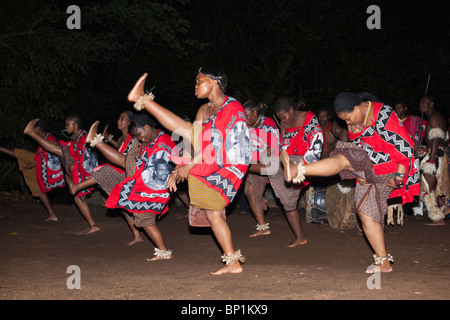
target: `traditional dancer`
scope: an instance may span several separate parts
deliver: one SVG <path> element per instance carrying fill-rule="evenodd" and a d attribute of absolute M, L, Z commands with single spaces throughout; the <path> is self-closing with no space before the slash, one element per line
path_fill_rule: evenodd
<path fill-rule="evenodd" d="M 86 146 L 86 131 L 82 129 L 80 116 L 71 115 L 66 118 L 65 124 L 67 133 L 72 135 L 70 141 L 65 142 L 61 140 L 57 145 L 51 142 L 36 133 L 33 129 L 39 119 L 31 120 L 25 128 L 24 133 L 28 135 L 39 143 L 43 149 L 56 155 L 60 158 L 62 166 L 64 167 L 66 174 L 66 180 L 69 179 L 77 183 L 87 179 L 94 169 L 98 164 L 98 160 L 97 156 L 90 148 Z M 81 191 L 73 197 L 75 202 L 82 215 L 89 224 L 89 228 L 84 234 L 90 234 L 100 230 L 92 216 L 89 207 L 86 202 L 85 196 L 91 193 L 93 189 L 89 188 Z"/>
<path fill-rule="evenodd" d="M 450 215 L 450 208 L 448 207 L 450 192 L 450 181 L 448 163 L 448 151 L 446 145 L 448 138 L 446 122 L 443 116 L 435 110 L 434 102 L 434 98 L 428 94 L 420 99 L 420 111 L 427 116 L 427 122 L 425 132 L 425 140 L 426 146 L 419 146 L 418 153 L 422 158 L 420 166 L 422 171 L 421 178 L 421 198 L 427 210 L 431 223 L 426 223 L 426 225 L 433 226 L 445 225 L 445 217 Z"/>
<path fill-rule="evenodd" d="M 129 154 L 130 160 L 124 162 L 129 164 L 127 168 L 123 167 L 115 167 L 110 164 L 102 164 L 96 167 L 87 179 L 79 183 L 75 183 L 70 180 L 67 182 L 70 192 L 74 195 L 76 194 L 81 190 L 94 186 L 98 183 L 103 190 L 109 195 L 113 187 L 124 179 L 133 175 L 135 170 L 135 164 L 134 157 L 138 155 L 139 145 L 138 139 L 133 137 L 129 132 L 129 126 L 134 116 L 133 112 L 129 111 L 125 111 L 120 114 L 117 124 L 119 129 L 122 133 L 122 135 L 117 141 L 112 139 L 112 135 L 107 133 L 107 126 L 105 126 L 102 137 L 104 138 L 103 142 L 112 144 L 116 150 L 118 148 L 118 152 L 124 156 Z M 128 245 L 132 245 L 143 241 L 139 231 L 135 227 L 131 218 L 127 212 L 122 212 L 132 233 L 134 238 Z M 98 120 L 91 127 L 90 131 L 94 130 L 97 135 Z M 109 152 L 108 155 L 114 154 L 114 152 Z"/>
<path fill-rule="evenodd" d="M 281 120 L 280 129 L 282 146 L 293 161 L 314 162 L 320 160 L 323 142 L 323 136 L 321 127 L 316 116 L 310 111 L 299 111 L 297 105 L 291 98 L 283 97 L 278 99 L 275 105 L 276 116 Z M 299 196 L 303 188 L 307 186 L 309 182 L 306 182 L 298 186 L 286 185 L 283 175 L 283 168 L 280 166 L 277 173 L 269 176 L 270 183 L 276 195 L 280 200 L 289 224 L 296 238 L 287 247 L 294 247 L 300 245 L 306 244 L 307 240 L 303 232 L 298 210 L 297 209 Z"/>
<path fill-rule="evenodd" d="M 43 148 L 39 146 L 35 154 L 26 150 L 16 148 L 12 149 L 0 147 L 0 152 L 17 159 L 19 164 L 19 168 L 22 172 L 26 183 L 30 190 L 33 197 L 37 197 L 48 213 L 48 216 L 45 221 L 59 221 L 54 211 L 47 193 L 53 189 L 65 186 L 64 174 L 62 169 L 60 160 L 55 154 L 47 152 Z M 44 122 L 40 119 L 33 128 L 36 134 L 55 144 L 57 143 L 57 139 L 52 134 L 48 133 Z"/>
<path fill-rule="evenodd" d="M 269 201 L 264 198 L 264 192 L 269 180 L 268 175 L 276 173 L 279 167 L 280 134 L 275 122 L 272 118 L 265 116 L 267 109 L 266 105 L 251 99 L 243 105 L 246 117 L 247 125 L 249 127 L 250 145 L 252 153 L 251 164 L 245 179 L 245 194 L 248 200 L 249 206 L 257 222 L 256 228 L 256 232 L 251 234 L 250 237 L 254 237 L 271 234 L 269 223 L 266 223 L 264 212 L 268 209 Z"/>
<path fill-rule="evenodd" d="M 328 158 L 309 164 L 300 163 L 296 164 L 291 161 L 285 151 L 280 156 L 285 169 L 285 180 L 297 183 L 303 182 L 306 176 L 331 176 L 339 173 L 342 179 L 356 178 L 358 182 L 355 190 L 356 210 L 362 222 L 364 232 L 375 253 L 374 257 L 375 263 L 367 268 L 366 272 L 371 273 L 378 271 L 389 272 L 393 270 L 390 264 L 394 259 L 386 250 L 383 230 L 384 226 L 384 217 L 387 211 L 387 200 L 390 196 L 392 190 L 397 189 L 402 193 L 402 199 L 404 203 L 413 201 L 413 197 L 419 194 L 419 178 L 417 170 L 413 167 L 414 159 L 414 145 L 406 131 L 399 123 L 398 118 L 390 106 L 372 101 L 363 101 L 364 96 L 348 92 L 337 95 L 335 101 L 335 110 L 339 118 L 346 121 L 348 125 L 350 142 L 338 142 L 335 149 Z"/>
<path fill-rule="evenodd" d="M 105 156 L 114 166 L 109 166 L 106 174 L 97 177 L 97 181 L 109 196 L 105 206 L 112 209 L 121 208 L 133 214 L 133 223 L 136 228 L 143 228 L 155 246 L 154 255 L 146 261 L 154 261 L 164 259 L 171 259 L 172 251 L 167 248 L 162 234 L 156 224 L 157 217 L 165 214 L 168 210 L 167 204 L 170 198 L 170 193 L 167 186 L 168 177 L 173 168 L 170 163 L 172 156 L 176 154 L 175 144 L 170 137 L 161 130 L 156 129 L 153 121 L 145 113 L 133 117 L 129 129 L 130 134 L 138 138 L 141 144 L 138 148 L 138 152 L 134 152 L 133 148 L 125 155 L 102 141 L 104 136 L 97 134 L 98 121 L 92 125 L 87 138 L 88 142 Z M 126 173 L 115 167 L 125 168 Z"/>
<path fill-rule="evenodd" d="M 176 189 L 174 183 L 188 179 L 190 203 L 190 224 L 205 215 L 223 252 L 222 259 L 227 265 L 211 274 L 240 273 L 244 270 L 240 264 L 244 259 L 239 249 L 235 251 L 232 241 L 231 232 L 226 220 L 225 209 L 233 199 L 245 175 L 250 161 L 249 138 L 243 108 L 237 100 L 225 94 L 227 79 L 225 72 L 213 67 L 201 67 L 196 75 L 195 95 L 200 99 L 208 98 L 209 102 L 201 106 L 197 113 L 194 124 L 186 121 L 154 101 L 153 93 L 144 94 L 144 85 L 147 74 L 142 75 L 128 95 L 128 100 L 134 102 L 138 110 L 144 108 L 158 119 L 160 123 L 170 131 L 174 131 L 188 141 L 192 141 L 193 146 L 196 153 L 193 157 L 188 157 L 175 168 L 170 180 L 172 188 Z"/>

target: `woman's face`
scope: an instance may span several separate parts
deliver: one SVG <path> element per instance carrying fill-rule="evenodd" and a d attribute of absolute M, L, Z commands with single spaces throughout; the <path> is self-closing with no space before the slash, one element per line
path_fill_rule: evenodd
<path fill-rule="evenodd" d="M 289 111 L 278 111 L 276 114 L 280 121 L 286 125 L 286 127 L 290 127 L 293 123 L 294 125 L 294 112 L 293 108 L 290 108 Z"/>
<path fill-rule="evenodd" d="M 68 134 L 71 134 L 75 132 L 78 127 L 76 123 L 74 123 L 71 119 L 67 118 L 65 122 L 65 127 Z"/>
<path fill-rule="evenodd" d="M 360 125 L 363 121 L 363 116 L 358 106 L 355 106 L 353 110 L 350 112 L 341 112 L 337 113 L 337 115 L 340 119 L 345 121 L 348 125 L 357 126 L 355 125 Z"/>
<path fill-rule="evenodd" d="M 325 129 L 329 122 L 331 117 L 328 112 L 329 111 L 321 110 L 320 110 L 317 115 L 318 120 L 323 129 Z"/>
<path fill-rule="evenodd" d="M 202 73 L 199 73 L 196 78 L 195 93 L 196 97 L 199 99 L 207 98 L 208 96 L 212 91 L 214 84 L 214 80 L 213 80 Z"/>
<path fill-rule="evenodd" d="M 143 126 L 145 127 L 138 127 L 136 130 L 136 136 L 141 143 L 145 145 L 151 142 L 153 139 L 151 127 L 147 125 Z"/>
<path fill-rule="evenodd" d="M 119 130 L 122 130 L 120 131 L 127 129 L 130 124 L 130 118 L 129 118 L 127 113 L 125 112 L 124 112 L 120 114 L 117 124 Z"/>
<path fill-rule="evenodd" d="M 256 123 L 258 120 L 258 113 L 256 110 L 252 110 L 252 108 L 244 108 L 244 110 L 246 118 L 247 125 L 251 127 L 256 125 Z"/>

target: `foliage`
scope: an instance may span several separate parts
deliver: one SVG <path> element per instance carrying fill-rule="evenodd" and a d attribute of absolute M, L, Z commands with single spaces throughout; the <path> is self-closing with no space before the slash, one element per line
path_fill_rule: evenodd
<path fill-rule="evenodd" d="M 0 145 L 8 147 L 20 147 L 32 150 L 37 147 L 23 137 L 23 129 L 30 119 L 38 117 L 44 120 L 52 132 L 59 133 L 63 127 L 65 117 L 71 113 L 78 113 L 83 117 L 87 125 L 98 119 L 111 123 L 115 123 L 120 112 L 113 110 L 129 108 L 125 100 L 127 92 L 117 90 L 118 86 L 128 90 L 143 69 L 142 62 L 149 58 L 156 62 L 163 51 L 172 56 L 172 63 L 177 59 L 186 59 L 189 55 L 189 48 L 203 45 L 185 37 L 190 22 L 182 18 L 174 7 L 164 2 L 152 1 L 127 1 L 123 0 L 87 2 L 79 5 L 81 10 L 81 30 L 69 30 L 65 24 L 69 16 L 66 12 L 69 3 L 64 4 L 60 1 L 30 1 L 22 0 L 12 2 L 2 7 L 0 18 L 0 54 L 1 58 L 0 69 L 2 76 L 0 83 L 0 94 L 1 98 L 0 115 L 4 121 L 0 129 Z M 17 187 L 7 182 L 17 180 L 17 170 L 11 170 L 14 163 L 5 158 L 0 160 L 9 169 L 0 173 L 6 185 Z M 179 7 L 186 1 L 174 1 Z M 128 76 L 123 77 L 124 69 L 128 69 Z"/>
<path fill-rule="evenodd" d="M 0 129 L 0 146 L 37 148 L 21 134 L 27 122 L 34 117 L 44 118 L 53 133 L 60 133 L 67 113 L 79 113 L 88 125 L 97 119 L 113 128 L 119 113 L 132 107 L 126 100 L 127 93 L 140 75 L 148 71 L 147 87 L 157 86 L 154 90 L 158 102 L 178 113 L 193 117 L 200 103 L 193 94 L 196 70 L 203 65 L 219 65 L 226 71 L 229 79 L 229 93 L 242 101 L 249 99 L 258 99 L 271 106 L 281 94 L 304 100 L 308 109 L 314 109 L 324 104 L 331 104 L 337 93 L 347 90 L 372 92 L 388 103 L 397 97 L 406 100 L 413 112 L 418 113 L 418 98 L 424 93 L 427 77 L 431 74 L 430 92 L 436 96 L 438 109 L 444 110 L 450 102 L 450 93 L 446 85 L 450 69 L 449 29 L 446 11 L 432 1 L 381 1 L 381 30 L 368 30 L 366 8 L 373 3 L 367 0 L 323 1 L 294 0 L 160 1 L 126 0 L 76 1 L 81 9 L 81 30 L 69 30 L 66 26 L 68 1 L 44 1 L 18 0 L 2 6 L 0 13 L 0 97 L 0 114 L 4 122 Z M 7 185 L 16 188 L 15 168 L 3 168 L 14 165 L 13 161 L 2 157 L 0 174 L 3 188 Z"/>

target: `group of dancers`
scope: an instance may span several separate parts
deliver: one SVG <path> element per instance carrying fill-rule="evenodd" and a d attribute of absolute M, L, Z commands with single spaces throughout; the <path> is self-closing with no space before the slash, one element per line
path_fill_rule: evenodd
<path fill-rule="evenodd" d="M 98 134 L 98 120 L 85 132 L 78 116 L 68 116 L 65 123 L 66 131 L 72 136 L 68 142 L 58 142 L 55 137 L 44 130 L 40 119 L 31 120 L 23 131 L 40 145 L 34 159 L 36 166 L 37 183 L 41 194 L 36 194 L 49 212 L 49 220 L 58 220 L 45 194 L 50 190 L 67 184 L 78 208 L 89 225 L 88 235 L 99 230 L 84 197 L 98 184 L 108 195 L 105 207 L 121 210 L 134 235 L 131 244 L 142 240 L 138 229 L 143 229 L 155 246 L 154 255 L 148 261 L 170 259 L 173 255 L 156 223 L 158 217 L 167 213 L 169 199 L 180 185 L 187 183 L 189 196 L 189 225 L 211 227 L 223 253 L 221 257 L 225 265 L 211 274 L 241 273 L 245 259 L 240 250 L 235 249 L 225 211 L 236 195 L 242 183 L 251 209 L 257 223 L 253 237 L 271 234 L 264 213 L 268 205 L 263 192 L 269 182 L 282 206 L 295 238 L 288 246 L 293 247 L 307 243 L 297 209 L 298 200 L 302 190 L 308 186 L 311 177 L 340 175 L 341 179 L 356 179 L 355 197 L 357 213 L 364 232 L 374 252 L 374 262 L 365 272 L 392 272 L 393 257 L 387 252 L 384 237 L 384 220 L 387 209 L 387 200 L 392 197 L 400 197 L 403 204 L 411 202 L 420 194 L 418 169 L 414 165 L 414 143 L 391 107 L 378 101 L 373 97 L 346 92 L 337 96 L 334 103 L 336 115 L 347 123 L 349 142 L 337 141 L 334 150 L 325 158 L 321 159 L 326 141 L 323 134 L 331 128 L 322 128 L 316 115 L 310 111 L 304 111 L 289 97 L 281 97 L 275 102 L 275 119 L 265 116 L 267 107 L 258 101 L 250 100 L 243 104 L 226 94 L 227 75 L 219 68 L 204 66 L 196 74 L 195 97 L 208 100 L 197 111 L 194 121 L 190 122 L 157 103 L 153 93 L 145 93 L 144 88 L 147 73 L 138 80 L 128 95 L 128 100 L 134 104 L 135 112 L 125 111 L 120 114 L 117 126 L 123 135 L 116 141 L 106 130 Z M 109 163 L 98 165 L 97 151 L 106 158 Z M 171 135 L 158 128 L 147 113 L 153 116 Z M 17 154 L 9 153 L 19 159 Z"/>

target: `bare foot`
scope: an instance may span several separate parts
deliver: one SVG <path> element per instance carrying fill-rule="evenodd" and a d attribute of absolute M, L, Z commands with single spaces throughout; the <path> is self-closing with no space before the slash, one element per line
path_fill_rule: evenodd
<path fill-rule="evenodd" d="M 46 222 L 51 221 L 58 221 L 58 219 L 56 215 L 54 214 L 48 214 L 50 215 L 46 218 L 48 219 L 43 220 Z"/>
<path fill-rule="evenodd" d="M 369 266 L 365 272 L 365 273 L 372 274 L 377 272 L 381 272 L 388 273 L 393 271 L 393 269 L 390 262 L 386 260 L 381 264 L 379 265 L 372 264 L 374 265 Z"/>
<path fill-rule="evenodd" d="M 27 125 L 24 130 L 24 134 L 26 134 L 28 135 L 34 132 L 34 128 L 36 124 L 39 120 L 38 118 L 31 120 Z"/>
<path fill-rule="evenodd" d="M 172 258 L 170 257 L 165 257 L 154 255 L 153 257 L 145 259 L 148 261 L 153 261 L 164 260 L 168 260 Z"/>
<path fill-rule="evenodd" d="M 303 238 L 301 239 L 297 239 L 292 242 L 288 245 L 286 246 L 289 248 L 293 248 L 297 246 L 307 244 L 307 239 Z"/>
<path fill-rule="evenodd" d="M 98 120 L 92 124 L 88 133 L 86 137 L 86 143 L 88 143 L 92 141 L 95 137 L 97 133 L 97 130 L 99 122 Z"/>
<path fill-rule="evenodd" d="M 133 245 L 139 242 L 143 242 L 143 240 L 141 236 L 137 237 L 135 237 L 135 239 L 128 243 L 128 247 L 129 246 Z"/>
<path fill-rule="evenodd" d="M 90 226 L 90 228 L 86 231 L 78 232 L 74 234 L 78 235 L 86 235 L 94 233 L 100 230 L 100 228 L 96 225 L 92 225 L 94 226 Z"/>
<path fill-rule="evenodd" d="M 145 82 L 146 78 L 148 75 L 146 72 L 144 75 L 142 75 L 136 83 L 135 85 L 129 93 L 127 99 L 128 97 L 128 101 L 132 102 L 136 102 L 139 98 L 145 94 L 144 89 Z"/>
<path fill-rule="evenodd" d="M 96 225 L 92 225 L 94 226 L 90 226 L 89 230 L 86 232 L 86 236 L 88 234 L 91 234 L 100 230 L 100 228 Z"/>
<path fill-rule="evenodd" d="M 242 273 L 243 271 L 243 269 L 239 261 L 234 261 L 232 262 L 215 272 L 211 272 L 212 275 L 219 275 L 227 273 Z"/>
<path fill-rule="evenodd" d="M 297 165 L 296 165 L 290 161 L 289 156 L 286 151 L 286 150 L 282 149 L 280 155 L 280 159 L 283 164 L 284 168 L 284 177 L 287 182 L 291 182 L 297 175 Z"/>
<path fill-rule="evenodd" d="M 271 234 L 271 231 L 267 229 L 268 230 L 261 230 L 254 233 L 249 236 L 250 237 L 252 238 L 255 237 L 269 235 Z"/>

